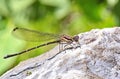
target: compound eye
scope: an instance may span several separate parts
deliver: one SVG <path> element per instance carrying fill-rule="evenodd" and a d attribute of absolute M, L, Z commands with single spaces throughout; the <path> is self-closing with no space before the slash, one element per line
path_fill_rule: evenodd
<path fill-rule="evenodd" d="M 74 36 L 73 39 L 75 42 L 78 42 L 79 38 L 79 36 Z"/>

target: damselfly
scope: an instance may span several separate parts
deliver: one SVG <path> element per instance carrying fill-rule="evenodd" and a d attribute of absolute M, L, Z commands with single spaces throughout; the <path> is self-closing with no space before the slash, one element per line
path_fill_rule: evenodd
<path fill-rule="evenodd" d="M 30 29 L 15 27 L 17 28 L 14 28 L 12 32 L 13 34 L 14 35 L 19 38 L 27 41 L 36 41 L 34 42 L 38 41 L 36 42 L 40 41 L 39 42 L 47 40 L 56 39 L 55 41 L 49 42 L 36 46 L 22 51 L 14 54 L 6 55 L 4 58 L 4 59 L 15 56 L 25 53 L 30 51 L 41 47 L 44 46 L 51 44 L 58 43 L 62 43 L 71 44 L 73 42 L 78 42 L 79 36 L 73 36 L 73 37 L 66 35 L 59 35 L 47 33 L 37 32 L 39 31 L 29 30 Z"/>

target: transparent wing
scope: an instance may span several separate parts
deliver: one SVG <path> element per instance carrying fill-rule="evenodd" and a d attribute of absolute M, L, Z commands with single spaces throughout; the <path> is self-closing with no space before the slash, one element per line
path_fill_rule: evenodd
<path fill-rule="evenodd" d="M 22 39 L 28 41 L 38 42 L 51 40 L 54 39 L 59 39 L 59 35 L 52 34 L 48 33 L 44 33 L 32 30 L 31 30 L 24 28 L 19 28 L 17 27 L 13 29 L 12 34 L 16 37 L 20 39 Z"/>

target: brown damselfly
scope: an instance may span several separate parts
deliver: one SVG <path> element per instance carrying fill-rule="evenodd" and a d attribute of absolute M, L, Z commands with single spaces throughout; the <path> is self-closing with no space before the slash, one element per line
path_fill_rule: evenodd
<path fill-rule="evenodd" d="M 19 55 L 30 51 L 41 47 L 44 46 L 51 44 L 58 43 L 62 43 L 71 44 L 73 42 L 78 42 L 79 36 L 73 36 L 73 37 L 66 35 L 59 35 L 47 33 L 40 32 L 32 30 L 28 30 L 30 29 L 15 27 L 17 28 L 14 28 L 12 32 L 13 34 L 14 35 L 19 38 L 27 41 L 33 41 L 37 42 L 35 41 L 39 42 L 47 40 L 56 39 L 55 41 L 49 42 L 42 44 L 39 45 L 28 49 L 22 51 L 14 54 L 6 55 L 4 58 L 4 59 Z"/>

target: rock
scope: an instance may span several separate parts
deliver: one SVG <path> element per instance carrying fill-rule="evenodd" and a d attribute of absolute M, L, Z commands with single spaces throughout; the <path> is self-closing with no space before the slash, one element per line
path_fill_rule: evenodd
<path fill-rule="evenodd" d="M 75 43 L 75 42 L 71 45 L 67 45 L 73 48 L 70 48 L 68 47 L 64 49 L 64 51 L 59 52 L 59 46 L 56 47 L 50 51 L 40 56 L 26 60 L 26 61 L 20 63 L 19 65 L 12 69 L 8 71 L 3 75 L 0 78 L 1 79 L 120 79 L 120 29 L 119 27 L 116 27 L 112 28 L 106 28 L 101 30 L 99 29 L 95 29 L 85 33 L 79 34 L 79 43 Z"/>

